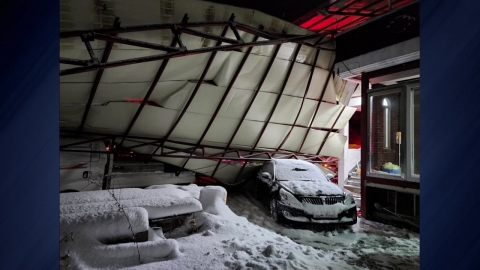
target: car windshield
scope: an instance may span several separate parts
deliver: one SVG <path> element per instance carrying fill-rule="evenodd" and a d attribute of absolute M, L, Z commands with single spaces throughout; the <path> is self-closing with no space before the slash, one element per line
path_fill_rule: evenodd
<path fill-rule="evenodd" d="M 319 168 L 312 164 L 304 161 L 296 160 L 281 160 L 275 162 L 275 177 L 277 181 L 328 181 L 325 175 L 321 172 Z"/>

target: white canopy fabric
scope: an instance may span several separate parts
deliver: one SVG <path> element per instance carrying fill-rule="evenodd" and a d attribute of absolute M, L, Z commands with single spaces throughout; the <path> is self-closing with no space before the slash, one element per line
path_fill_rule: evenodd
<path fill-rule="evenodd" d="M 223 103 L 219 104 L 246 50 L 218 52 L 194 99 L 168 139 L 188 143 L 198 143 L 217 107 L 221 106 L 218 113 L 200 144 L 226 148 L 237 126 L 241 124 L 229 148 L 240 149 L 246 154 L 256 145 L 256 149 L 281 150 L 315 155 L 340 157 L 347 137 L 334 131 L 344 128 L 356 109 L 344 106 L 351 97 L 344 94 L 354 91 L 356 84 L 328 77 L 334 61 L 334 50 L 320 50 L 310 86 L 306 88 L 317 49 L 303 45 L 296 59 L 292 59 L 297 43 L 284 43 L 281 47 L 256 98 L 242 122 L 242 117 L 251 102 L 274 51 L 275 45 L 254 47 Z M 116 0 L 106 2 L 107 8 L 95 6 L 95 1 L 61 1 L 61 31 L 82 30 L 112 26 L 114 16 L 119 17 L 122 26 L 180 22 L 187 12 L 191 22 L 211 20 L 226 21 L 234 12 L 236 21 L 258 28 L 262 24 L 266 30 L 275 33 L 285 31 L 289 34 L 305 35 L 312 33 L 297 26 L 257 11 L 202 1 L 174 0 L 155 0 L 133 1 Z M 140 105 L 131 100 L 143 100 L 162 62 L 156 61 L 105 69 L 88 114 L 83 131 L 120 135 L 125 133 Z M 191 95 L 212 53 L 205 53 L 170 59 L 149 100 L 128 135 L 162 139 L 168 134 Z M 97 71 L 60 76 L 60 125 L 62 130 L 76 130 L 80 125 Z M 208 175 L 212 174 L 218 162 L 214 160 L 175 158 L 154 157 L 159 160 Z M 159 55 L 157 50 L 141 48 L 116 43 L 110 54 L 109 61 L 113 61 L 137 57 Z M 173 37 L 169 30 L 120 33 L 118 36 L 158 44 L 169 45 Z M 77 59 L 89 59 L 88 51 L 80 38 L 61 39 L 60 56 Z M 225 182 L 233 182 L 238 172 L 246 173 L 253 168 L 222 163 L 215 173 L 215 178 Z M 215 41 L 208 42 L 200 37 L 184 34 L 180 37 L 187 48 L 192 49 L 215 45 Z M 294 65 L 279 101 L 263 133 L 261 131 L 273 109 L 292 60 Z M 91 45 L 96 56 L 100 59 L 104 51 L 106 42 L 92 40 Z M 158 146 L 148 145 L 134 149 L 137 153 L 152 154 Z M 197 30 L 219 35 L 223 27 L 202 27 Z M 168 142 L 163 146 L 170 151 L 192 147 Z M 129 147 L 148 141 L 142 140 L 130 141 L 126 139 L 122 146 Z M 245 42 L 253 40 L 253 35 L 239 31 Z M 221 150 L 205 147 L 204 152 L 215 153 Z M 60 64 L 60 70 L 76 67 L 71 65 Z M 225 37 L 236 38 L 230 29 Z M 329 42 L 325 47 L 334 48 Z M 323 96 L 322 91 L 328 79 Z"/>

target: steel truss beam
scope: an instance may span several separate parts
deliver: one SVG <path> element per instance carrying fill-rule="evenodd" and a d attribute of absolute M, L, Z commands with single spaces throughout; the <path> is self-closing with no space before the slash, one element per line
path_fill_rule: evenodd
<path fill-rule="evenodd" d="M 113 43 L 120 43 L 140 47 L 144 47 L 158 50 L 167 51 L 167 53 L 158 55 L 143 57 L 132 58 L 128 59 L 101 63 L 97 61 L 89 61 L 74 59 L 62 58 L 60 63 L 80 65 L 79 67 L 62 70 L 60 72 L 60 76 L 110 68 L 134 64 L 161 60 L 223 50 L 231 50 L 249 47 L 280 44 L 290 42 L 302 44 L 314 47 L 312 44 L 307 43 L 308 40 L 314 40 L 313 43 L 319 39 L 325 38 L 326 34 L 296 35 L 283 36 L 271 34 L 260 29 L 232 21 L 220 22 L 206 22 L 171 24 L 159 24 L 102 29 L 84 30 L 64 32 L 60 32 L 60 38 L 80 37 L 86 40 L 106 40 Z M 161 29 L 170 29 L 180 47 L 172 46 L 166 46 L 130 39 L 111 36 L 113 34 L 144 31 L 159 30 Z M 206 48 L 190 49 L 186 48 L 181 41 L 180 33 L 188 34 L 215 40 L 218 42 L 216 46 Z M 189 28 L 201 27 L 206 26 L 224 26 L 231 29 L 236 37 L 236 39 L 227 38 L 194 30 Z M 258 37 L 265 38 L 269 40 L 261 41 L 244 42 L 239 35 L 238 30 L 246 32 Z M 230 45 L 221 45 L 222 42 Z"/>
<path fill-rule="evenodd" d="M 280 144 L 276 149 L 280 149 L 289 137 L 298 120 L 299 116 L 301 112 L 311 83 L 315 69 L 316 62 L 317 62 L 320 51 L 321 50 L 317 49 L 314 60 L 314 62 L 312 63 L 309 77 L 304 94 L 302 100 L 302 102 L 295 119 L 294 122 L 289 131 Z M 318 102 L 322 102 L 321 100 Z"/>
<path fill-rule="evenodd" d="M 231 137 L 227 145 L 227 149 L 230 146 L 244 121 L 259 92 L 273 64 L 280 49 L 281 45 L 282 44 L 278 44 L 275 48 L 272 56 L 267 66 L 267 67 L 262 76 L 255 92 L 247 107 L 242 116 L 241 119 L 236 127 L 234 132 Z M 221 161 L 219 161 L 211 175 L 211 178 L 214 178 L 214 176 L 218 169 L 221 163 Z"/>
<path fill-rule="evenodd" d="M 323 86 L 323 88 L 319 98 L 319 103 L 318 103 L 314 113 L 312 119 L 309 124 L 309 126 L 306 133 L 298 150 L 297 153 L 301 152 L 302 149 L 306 139 L 307 138 L 310 131 L 312 125 L 315 119 L 317 114 L 323 98 L 326 91 L 326 89 L 331 78 L 333 73 L 334 67 L 334 65 L 332 65 L 330 69 L 329 74 Z"/>
<path fill-rule="evenodd" d="M 161 150 L 160 154 L 153 155 L 153 157 L 191 158 L 196 159 L 206 159 L 222 161 L 222 160 L 255 161 L 260 161 L 258 160 L 248 160 L 251 158 L 264 155 L 270 158 L 274 157 L 276 155 L 284 155 L 277 157 L 302 157 L 307 160 L 315 163 L 324 163 L 327 161 L 320 161 L 319 156 L 311 154 L 298 154 L 288 150 L 262 149 L 258 149 L 254 150 L 246 148 L 232 148 L 212 145 L 191 143 L 173 140 L 166 140 L 159 142 L 155 138 L 136 136 L 130 136 L 125 139 L 125 141 L 140 143 L 138 145 L 124 149 L 119 147 L 112 149 L 108 152 L 112 152 L 116 154 L 130 154 L 131 149 L 149 145 L 159 145 Z M 86 138 L 83 141 L 79 142 L 60 146 L 60 151 L 74 151 L 65 148 L 85 143 L 107 139 L 113 140 L 118 135 L 90 132 L 82 132 L 81 135 L 88 136 L 100 136 L 97 138 Z M 186 148 L 174 149 L 167 146 L 171 151 L 165 151 L 165 143 L 171 143 L 177 145 L 183 146 Z M 201 153 L 196 153 L 190 157 L 185 155 L 173 155 L 180 152 L 187 153 L 194 152 L 191 150 L 201 150 Z M 219 152 L 207 155 L 205 149 L 217 149 Z M 231 153 L 235 153 L 238 157 L 229 157 L 225 155 Z M 143 154 L 135 153 L 135 155 L 144 156 L 148 157 L 152 154 Z M 146 143 L 138 140 L 151 140 L 151 142 Z M 250 153 L 246 155 L 242 155 L 241 152 Z M 77 135 L 72 130 L 71 135 Z M 68 135 L 70 133 L 66 131 L 64 135 Z M 106 153 L 107 151 L 99 151 L 102 153 Z M 259 160 L 264 161 L 265 159 Z"/>
<path fill-rule="evenodd" d="M 250 54 L 253 48 L 249 47 L 244 55 L 227 87 L 215 111 L 200 138 L 197 143 L 197 145 L 201 144 L 201 143 L 208 132 L 215 119 L 224 103 L 225 100 L 233 86 L 244 65 Z M 189 159 L 187 159 L 183 165 L 181 169 L 183 170 L 187 163 L 188 163 Z M 255 36 L 253 40 L 253 42 L 257 41 L 258 37 L 259 36 Z"/>
<path fill-rule="evenodd" d="M 186 104 L 179 115 L 174 123 L 167 133 L 164 139 L 168 139 L 175 129 L 181 120 L 188 109 L 191 103 L 195 97 L 199 89 L 204 81 L 204 79 L 210 68 L 216 56 L 217 52 L 215 50 L 210 56 L 204 69 L 195 87 Z M 229 28 L 229 26 L 225 26 L 221 34 L 221 38 L 225 36 Z M 236 18 L 235 17 L 233 13 L 228 21 L 232 21 Z M 152 153 L 152 156 L 155 155 L 159 148 L 155 148 L 157 149 Z M 221 41 L 217 41 L 216 46 L 219 46 L 221 43 Z"/>
<path fill-rule="evenodd" d="M 78 129 L 81 132 L 84 126 L 90 109 L 97 90 L 101 79 L 103 75 L 103 70 L 98 70 L 89 96 L 84 113 L 82 117 L 81 123 Z M 104 53 L 103 52 L 101 63 L 106 63 L 108 60 L 110 54 L 113 47 L 113 42 L 107 42 Z M 120 27 L 120 22 L 118 17 L 117 17 L 114 22 L 114 28 L 116 28 Z"/>
<path fill-rule="evenodd" d="M 273 158 L 270 156 L 267 158 L 242 157 L 214 157 L 195 155 L 190 156 L 180 155 L 176 155 L 164 153 L 165 154 L 155 154 L 154 157 L 176 158 L 180 158 L 185 159 L 185 158 L 194 159 L 201 159 L 216 160 L 214 161 L 221 160 L 219 161 L 228 160 L 242 162 L 246 162 L 259 161 L 263 162 L 271 160 Z M 94 151 L 82 150 L 64 149 L 60 149 L 60 151 L 65 152 L 93 153 L 106 154 L 113 154 L 109 151 Z M 281 157 L 284 158 L 289 158 L 293 157 L 299 159 L 295 154 L 290 154 Z M 329 163 L 325 161 L 313 160 L 307 160 L 312 163 Z M 151 154 L 145 154 L 135 153 L 136 156 L 143 156 L 147 157 Z M 268 155 L 270 153 L 265 151 L 264 155 Z M 115 153 L 119 154 L 120 152 Z"/>
<path fill-rule="evenodd" d="M 280 91 L 278 94 L 273 107 L 270 112 L 266 122 L 265 122 L 259 135 L 255 143 L 254 144 L 253 149 L 257 149 L 256 148 L 264 133 L 272 117 L 275 112 L 279 102 L 282 96 L 286 86 L 289 79 L 294 66 L 296 62 L 296 59 L 300 50 L 301 46 L 302 45 L 297 45 L 294 52 L 292 61 L 288 68 L 287 72 L 283 81 L 282 84 Z"/>
<path fill-rule="evenodd" d="M 287 83 L 289 79 L 294 66 L 296 62 L 296 59 L 300 50 L 301 46 L 301 44 L 297 45 L 294 52 L 292 61 L 288 68 L 287 73 L 282 83 L 282 85 L 279 93 L 272 109 L 270 112 L 266 122 L 264 124 L 261 130 L 259 135 L 256 140 L 253 146 L 253 150 L 255 150 L 257 146 L 263 135 L 266 128 L 270 122 L 271 118 L 275 112 L 277 106 L 281 98 Z M 245 163 L 237 175 L 235 182 L 237 182 L 245 167 L 246 167 L 246 163 Z"/>
<path fill-rule="evenodd" d="M 154 78 L 154 79 L 141 104 L 137 110 L 126 131 L 123 137 L 122 138 L 120 145 L 122 145 L 125 138 L 126 138 L 133 127 L 144 107 L 156 86 L 167 65 L 169 61 L 169 59 L 165 59 L 162 63 Z M 175 36 L 171 42 L 171 47 L 175 47 L 177 44 L 177 40 L 181 37 L 176 38 Z M 188 17 L 186 13 L 181 21 L 186 23 L 188 21 Z"/>

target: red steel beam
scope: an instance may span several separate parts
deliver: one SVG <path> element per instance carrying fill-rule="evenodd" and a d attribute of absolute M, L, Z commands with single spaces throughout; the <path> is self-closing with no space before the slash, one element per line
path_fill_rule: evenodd
<path fill-rule="evenodd" d="M 313 24 L 310 26 L 306 28 L 309 29 L 310 29 L 316 26 L 326 20 L 333 16 L 331 15 L 326 15 L 326 16 Z M 356 0 L 358 1 L 353 1 L 341 8 L 336 11 L 339 12 L 340 12 L 361 1 L 362 0 Z M 325 8 L 328 13 L 328 8 L 332 5 L 329 5 L 329 6 Z M 380 2 L 385 0 L 377 0 L 377 2 Z M 359 9 L 362 10 L 367 7 L 363 7 L 365 8 Z M 315 16 L 317 16 L 316 14 Z"/>
<path fill-rule="evenodd" d="M 365 21 L 369 19 L 367 18 L 363 17 L 365 18 L 360 18 L 344 25 L 337 29 L 336 28 L 337 31 L 352 25 L 353 24 L 357 24 L 361 22 L 361 21 Z M 368 15 L 376 16 L 380 15 L 383 15 L 383 12 L 382 14 L 378 14 L 376 15 L 376 13 L 383 10 L 389 6 L 387 4 L 386 6 L 382 6 L 382 7 L 370 12 Z M 331 26 L 348 18 L 349 17 L 345 17 L 337 21 L 336 23 L 333 23 L 325 27 L 320 30 L 314 30 L 320 32 L 325 29 L 326 29 Z M 392 4 L 395 4 L 404 0 L 396 0 L 398 1 L 393 1 Z M 356 13 L 360 13 L 363 9 L 358 10 L 360 11 L 354 12 Z"/>

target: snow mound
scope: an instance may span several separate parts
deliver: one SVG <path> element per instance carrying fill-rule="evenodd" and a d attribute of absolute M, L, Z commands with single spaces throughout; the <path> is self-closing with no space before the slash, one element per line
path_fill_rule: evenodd
<path fill-rule="evenodd" d="M 120 203 L 124 208 L 141 207 L 147 210 L 149 219 L 161 218 L 176 215 L 184 214 L 201 211 L 203 207 L 198 199 L 200 189 L 197 185 L 192 185 L 186 188 L 192 191 L 187 191 L 180 189 L 173 185 L 164 185 L 149 189 L 143 189 L 133 188 L 113 190 L 107 190 L 60 194 L 60 215 L 84 212 L 100 212 L 115 211 Z"/>
<path fill-rule="evenodd" d="M 112 239 L 132 236 L 131 230 L 129 229 L 130 225 L 134 233 L 138 233 L 148 231 L 149 226 L 148 219 L 148 213 L 144 208 L 136 207 L 124 209 L 124 212 L 118 211 L 113 212 L 111 211 L 87 212 L 68 214 L 62 214 L 60 217 L 60 236 L 63 238 L 73 233 L 73 236 L 82 233 L 87 235 L 100 241 L 109 241 Z"/>
<path fill-rule="evenodd" d="M 211 187 L 206 187 L 201 191 L 199 199 L 204 210 L 206 212 L 217 215 L 221 214 L 224 208 L 220 206 L 225 204 L 227 192 L 224 188 L 216 186 L 209 186 Z"/>

